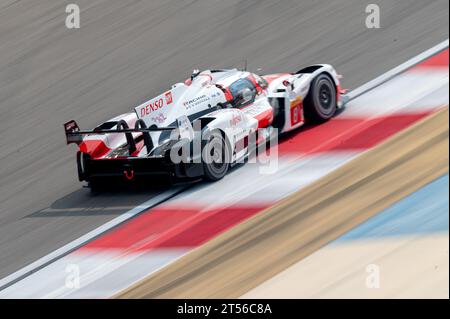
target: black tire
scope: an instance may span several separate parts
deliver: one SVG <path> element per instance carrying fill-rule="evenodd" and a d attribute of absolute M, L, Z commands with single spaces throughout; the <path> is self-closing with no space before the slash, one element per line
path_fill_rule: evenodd
<path fill-rule="evenodd" d="M 326 121 L 333 117 L 337 108 L 337 99 L 336 88 L 332 79 L 326 73 L 322 73 L 313 79 L 309 92 L 304 101 L 304 112 L 306 121 L 310 123 L 313 122 L 318 123 Z"/>
<path fill-rule="evenodd" d="M 203 141 L 202 154 L 202 158 L 204 174 L 204 179 L 208 181 L 216 181 L 222 179 L 226 174 L 229 168 L 230 164 L 230 152 L 224 137 L 220 131 L 214 130 L 208 136 L 204 137 L 206 139 Z"/>

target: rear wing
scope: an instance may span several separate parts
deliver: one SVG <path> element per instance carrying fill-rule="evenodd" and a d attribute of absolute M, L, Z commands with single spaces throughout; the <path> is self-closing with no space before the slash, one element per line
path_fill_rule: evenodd
<path fill-rule="evenodd" d="M 67 145 L 73 143 L 79 145 L 83 140 L 83 135 L 98 134 L 125 134 L 130 152 L 131 153 L 136 150 L 134 137 L 133 137 L 132 133 L 142 133 L 147 150 L 150 151 L 153 147 L 153 143 L 149 133 L 152 132 L 177 130 L 179 138 L 183 138 L 187 136 L 192 139 L 193 133 L 193 129 L 190 122 L 186 116 L 182 116 L 176 120 L 176 126 L 168 127 L 158 127 L 154 125 L 147 128 L 144 120 L 140 119 L 136 121 L 134 128 L 129 128 L 128 124 L 123 120 L 119 121 L 116 129 L 106 130 L 97 129 L 91 130 L 80 130 L 80 129 L 76 121 L 72 120 L 64 123 L 64 127 Z"/>

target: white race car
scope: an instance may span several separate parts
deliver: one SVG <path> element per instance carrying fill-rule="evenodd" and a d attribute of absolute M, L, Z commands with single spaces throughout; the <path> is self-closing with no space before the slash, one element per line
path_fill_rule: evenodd
<path fill-rule="evenodd" d="M 307 122 L 322 122 L 331 118 L 342 104 L 339 77 L 332 65 L 320 64 L 307 67 L 295 73 L 284 73 L 261 76 L 251 72 L 234 69 L 226 70 L 208 70 L 201 72 L 195 70 L 186 82 L 173 85 L 171 89 L 135 108 L 134 112 L 123 114 L 100 125 L 91 131 L 81 131 L 74 120 L 64 123 L 67 142 L 79 144 L 77 159 L 79 181 L 88 181 L 91 186 L 107 179 L 118 178 L 131 181 L 139 178 L 162 175 L 174 180 L 199 178 L 214 181 L 222 178 L 233 164 L 249 156 L 251 152 L 251 141 L 255 140 L 256 144 L 266 141 L 274 134 L 281 134 L 295 129 Z"/>

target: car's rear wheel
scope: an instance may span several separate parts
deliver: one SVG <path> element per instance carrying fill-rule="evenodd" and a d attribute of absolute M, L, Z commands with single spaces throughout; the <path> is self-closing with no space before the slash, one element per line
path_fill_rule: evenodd
<path fill-rule="evenodd" d="M 226 142 L 223 136 L 220 131 L 216 130 L 210 133 L 204 141 L 202 151 L 202 159 L 203 163 L 204 175 L 205 180 L 210 181 L 216 181 L 224 177 L 228 170 L 230 165 L 230 156 Z"/>
<path fill-rule="evenodd" d="M 307 122 L 322 122 L 328 120 L 335 114 L 337 107 L 337 98 L 336 89 L 333 81 L 328 74 L 322 73 L 313 79 L 309 92 L 304 101 L 304 111 Z"/>

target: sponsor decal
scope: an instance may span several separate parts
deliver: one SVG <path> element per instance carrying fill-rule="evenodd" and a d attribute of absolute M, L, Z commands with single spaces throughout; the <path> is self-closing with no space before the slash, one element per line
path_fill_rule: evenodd
<path fill-rule="evenodd" d="M 211 98 L 204 94 L 199 96 L 198 96 L 190 100 L 185 101 L 183 104 L 188 110 L 203 103 L 205 103 L 209 101 L 210 99 Z"/>
<path fill-rule="evenodd" d="M 147 102 L 135 108 L 137 116 L 141 118 L 148 116 L 154 112 L 159 110 L 163 108 L 165 106 L 167 106 L 173 103 L 173 95 L 171 91 L 168 91 Z"/>
<path fill-rule="evenodd" d="M 168 119 L 163 115 L 165 114 L 160 113 L 158 114 L 157 115 L 152 117 L 151 120 L 156 123 L 164 123 L 165 119 L 166 120 Z"/>
<path fill-rule="evenodd" d="M 169 91 L 165 93 L 166 104 L 171 104 L 173 101 L 172 93 L 173 92 Z"/>
<path fill-rule="evenodd" d="M 270 108 L 266 106 L 261 104 L 253 104 L 242 109 L 246 114 L 252 116 L 256 116 L 262 113 L 268 109 Z"/>
<path fill-rule="evenodd" d="M 140 116 L 143 117 L 148 115 L 157 110 L 162 108 L 164 106 L 164 102 L 163 98 L 158 98 L 156 99 L 151 101 L 147 104 L 141 108 L 140 112 Z"/>
<path fill-rule="evenodd" d="M 232 120 L 231 118 L 230 123 L 231 126 L 235 126 L 242 121 L 242 116 L 239 114 L 234 113 L 232 116 Z"/>

